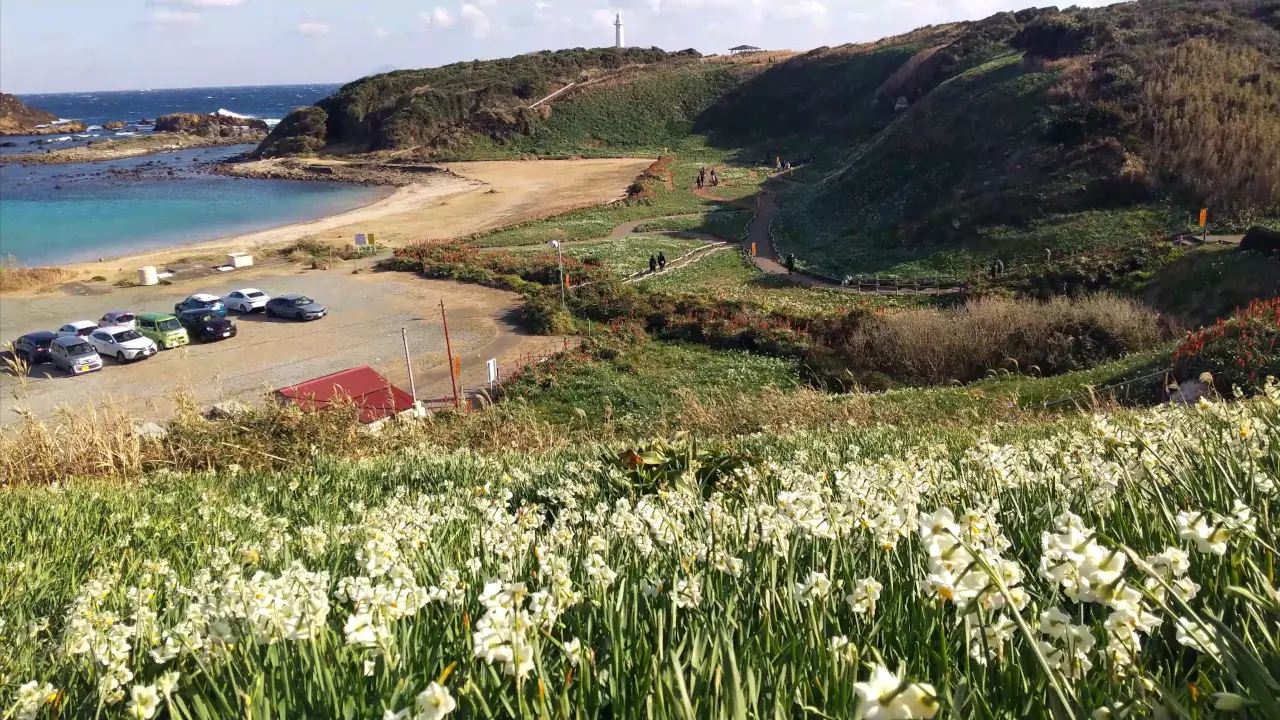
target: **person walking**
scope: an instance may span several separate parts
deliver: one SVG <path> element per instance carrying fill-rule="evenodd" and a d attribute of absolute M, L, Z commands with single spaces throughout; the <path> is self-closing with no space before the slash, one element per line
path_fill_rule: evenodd
<path fill-rule="evenodd" d="M 785 260 L 785 264 L 788 270 L 789 274 L 793 274 L 795 269 L 795 263 L 796 259 L 794 253 L 789 253 Z"/>
<path fill-rule="evenodd" d="M 666 260 L 665 256 L 661 251 L 657 257 L 658 267 L 660 271 L 665 270 Z"/>
<path fill-rule="evenodd" d="M 705 167 L 700 167 L 698 172 L 697 179 L 696 183 L 698 188 L 703 188 L 705 183 L 706 175 L 706 171 Z"/>
<path fill-rule="evenodd" d="M 718 186 L 719 179 L 716 170 L 712 169 L 710 175 L 711 186 Z"/>
<path fill-rule="evenodd" d="M 657 266 L 657 260 L 655 256 L 651 255 L 649 259 L 649 270 L 651 274 L 656 272 Z"/>

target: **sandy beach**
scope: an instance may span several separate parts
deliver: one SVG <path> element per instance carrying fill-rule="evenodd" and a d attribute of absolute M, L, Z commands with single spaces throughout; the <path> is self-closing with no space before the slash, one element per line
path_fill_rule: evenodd
<path fill-rule="evenodd" d="M 374 233 L 380 245 L 395 247 L 423 240 L 457 237 L 559 213 L 588 204 L 604 202 L 622 197 L 631 181 L 653 161 L 646 158 L 607 159 L 467 162 L 439 164 L 447 172 L 433 173 L 422 181 L 389 190 L 389 195 L 363 207 L 333 216 L 230 237 L 62 266 L 77 282 L 103 276 L 107 283 L 135 277 L 137 267 L 148 265 L 158 266 L 180 262 L 219 262 L 226 252 L 241 251 L 260 256 L 308 238 L 338 247 L 352 242 L 355 233 Z"/>

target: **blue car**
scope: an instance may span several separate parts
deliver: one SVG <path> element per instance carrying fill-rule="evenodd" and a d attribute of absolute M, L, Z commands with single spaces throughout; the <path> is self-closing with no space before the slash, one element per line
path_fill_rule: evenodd
<path fill-rule="evenodd" d="M 221 318 L 226 316 L 227 311 L 224 302 L 217 296 L 200 293 L 189 297 L 174 306 L 174 316 L 181 316 L 184 311 L 193 310 L 204 310 Z"/>

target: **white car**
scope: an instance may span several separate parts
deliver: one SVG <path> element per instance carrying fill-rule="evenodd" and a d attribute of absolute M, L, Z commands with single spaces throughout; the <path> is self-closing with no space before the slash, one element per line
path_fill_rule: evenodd
<path fill-rule="evenodd" d="M 86 338 L 101 356 L 111 356 L 121 363 L 131 360 L 145 359 L 157 353 L 158 347 L 153 341 L 145 337 L 135 329 L 124 326 L 112 326 L 96 329 Z"/>
<path fill-rule="evenodd" d="M 81 320 L 68 323 L 59 328 L 56 333 L 58 337 L 86 337 L 100 326 L 95 322 L 87 320 Z"/>
<path fill-rule="evenodd" d="M 230 293 L 223 298 L 223 302 L 228 310 L 232 310 L 242 313 L 247 313 L 264 310 L 267 302 L 271 300 L 269 296 L 260 290 L 253 288 L 244 288 Z"/>

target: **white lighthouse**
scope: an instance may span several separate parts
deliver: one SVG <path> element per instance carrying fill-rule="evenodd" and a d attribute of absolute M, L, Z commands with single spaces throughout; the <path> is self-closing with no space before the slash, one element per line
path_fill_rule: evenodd
<path fill-rule="evenodd" d="M 624 41 L 623 24 L 620 13 L 616 14 L 615 25 L 614 23 L 616 32 L 615 37 L 615 48 L 624 48 Z"/>

